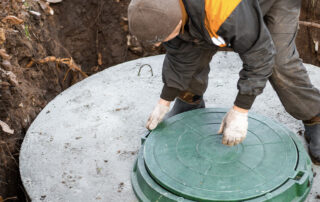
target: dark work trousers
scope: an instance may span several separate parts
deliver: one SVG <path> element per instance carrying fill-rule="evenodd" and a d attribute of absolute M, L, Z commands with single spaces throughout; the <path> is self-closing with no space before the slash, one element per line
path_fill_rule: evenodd
<path fill-rule="evenodd" d="M 295 39 L 297 34 L 301 0 L 261 0 L 267 2 L 260 5 L 265 14 L 264 16 L 265 22 L 270 32 L 277 51 L 275 58 L 275 65 L 273 69 L 273 73 L 269 80 L 281 101 L 287 112 L 295 118 L 299 120 L 308 120 L 320 113 L 320 95 L 319 90 L 314 87 L 311 83 L 305 67 L 304 66 L 297 50 L 295 43 Z"/>

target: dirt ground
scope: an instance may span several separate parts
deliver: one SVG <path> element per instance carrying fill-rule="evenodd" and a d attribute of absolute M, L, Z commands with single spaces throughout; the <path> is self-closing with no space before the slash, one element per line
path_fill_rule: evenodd
<path fill-rule="evenodd" d="M 111 66 L 130 60 L 145 56 L 154 55 L 165 52 L 163 48 L 143 47 L 128 33 L 127 18 L 127 7 L 130 0 L 95 0 L 87 1 L 79 0 L 65 1 L 61 3 L 48 5 L 42 0 L 37 1 L 31 0 L 0 0 L 0 7 L 0 120 L 14 130 L 13 134 L 0 130 L 0 201 L 9 200 L 26 201 L 27 197 L 20 180 L 18 166 L 19 149 L 26 131 L 36 116 L 50 100 L 66 88 L 84 78 Z M 297 44 L 300 53 L 305 62 L 320 66 L 320 55 L 316 47 L 319 40 L 320 29 L 309 26 L 301 25 L 297 40 Z M 311 22 L 320 23 L 320 3 L 316 0 L 304 0 L 301 20 Z M 45 60 L 41 60 L 49 56 L 54 56 Z M 69 58 L 69 60 L 59 60 L 62 58 Z"/>
<path fill-rule="evenodd" d="M 299 53 L 301 57 L 305 63 L 313 64 L 319 66 L 320 66 L 320 50 L 318 50 L 318 48 L 320 41 L 320 26 L 319 28 L 320 20 L 320 1 L 318 0 L 302 0 L 302 6 L 300 18 L 300 22 L 302 21 L 305 22 L 311 22 L 318 23 L 318 28 L 315 26 L 306 26 L 301 23 L 300 23 L 300 27 L 296 42 L 298 49 Z"/>

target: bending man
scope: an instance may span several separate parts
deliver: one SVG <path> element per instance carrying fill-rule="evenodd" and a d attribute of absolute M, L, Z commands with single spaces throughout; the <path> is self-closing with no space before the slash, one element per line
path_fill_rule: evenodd
<path fill-rule="evenodd" d="M 268 79 L 279 97 L 287 112 L 297 119 L 303 121 L 306 129 L 305 134 L 306 138 L 309 142 L 309 148 L 311 155 L 316 162 L 320 163 L 320 93 L 311 83 L 305 68 L 295 46 L 295 38 L 297 33 L 300 8 L 300 0 L 179 0 L 131 0 L 128 11 L 130 32 L 140 40 L 157 45 L 163 42 L 167 51 L 163 65 L 162 75 L 164 84 L 159 101 L 154 110 L 151 114 L 146 127 L 153 130 L 165 116 L 171 116 L 189 110 L 206 107 L 202 97 L 206 90 L 208 82 L 209 63 L 219 47 L 230 47 L 238 53 L 243 62 L 243 66 L 237 86 L 239 91 L 233 106 L 223 119 L 219 133 L 223 133 L 223 144 L 232 146 L 241 143 L 246 136 L 248 125 L 248 112 L 257 96 L 262 93 Z M 169 105 L 175 99 L 175 104 L 169 113 Z"/>

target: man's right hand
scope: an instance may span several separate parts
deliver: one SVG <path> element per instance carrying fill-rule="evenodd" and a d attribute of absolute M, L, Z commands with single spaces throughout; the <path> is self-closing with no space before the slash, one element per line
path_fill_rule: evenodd
<path fill-rule="evenodd" d="M 170 105 L 170 103 L 172 102 L 161 99 L 160 99 L 158 103 L 151 114 L 147 122 L 146 127 L 147 129 L 152 130 L 156 128 L 158 124 L 162 121 L 167 112 L 169 111 Z"/>

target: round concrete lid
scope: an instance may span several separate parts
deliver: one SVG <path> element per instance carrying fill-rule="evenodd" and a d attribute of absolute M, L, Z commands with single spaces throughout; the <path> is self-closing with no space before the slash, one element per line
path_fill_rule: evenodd
<path fill-rule="evenodd" d="M 280 126 L 274 122 L 254 116 L 249 116 L 249 128 L 247 136 L 244 142 L 236 146 L 230 147 L 222 144 L 222 135 L 217 134 L 222 119 L 226 112 L 225 110 L 217 109 L 200 109 L 181 114 L 164 122 L 150 134 L 145 143 L 144 150 L 145 164 L 147 169 L 154 180 L 166 189 L 175 194 L 191 200 L 202 201 L 220 201 L 246 200 L 261 196 L 278 188 L 288 180 L 296 175 L 296 168 L 299 156 L 294 142 L 288 133 Z"/>

